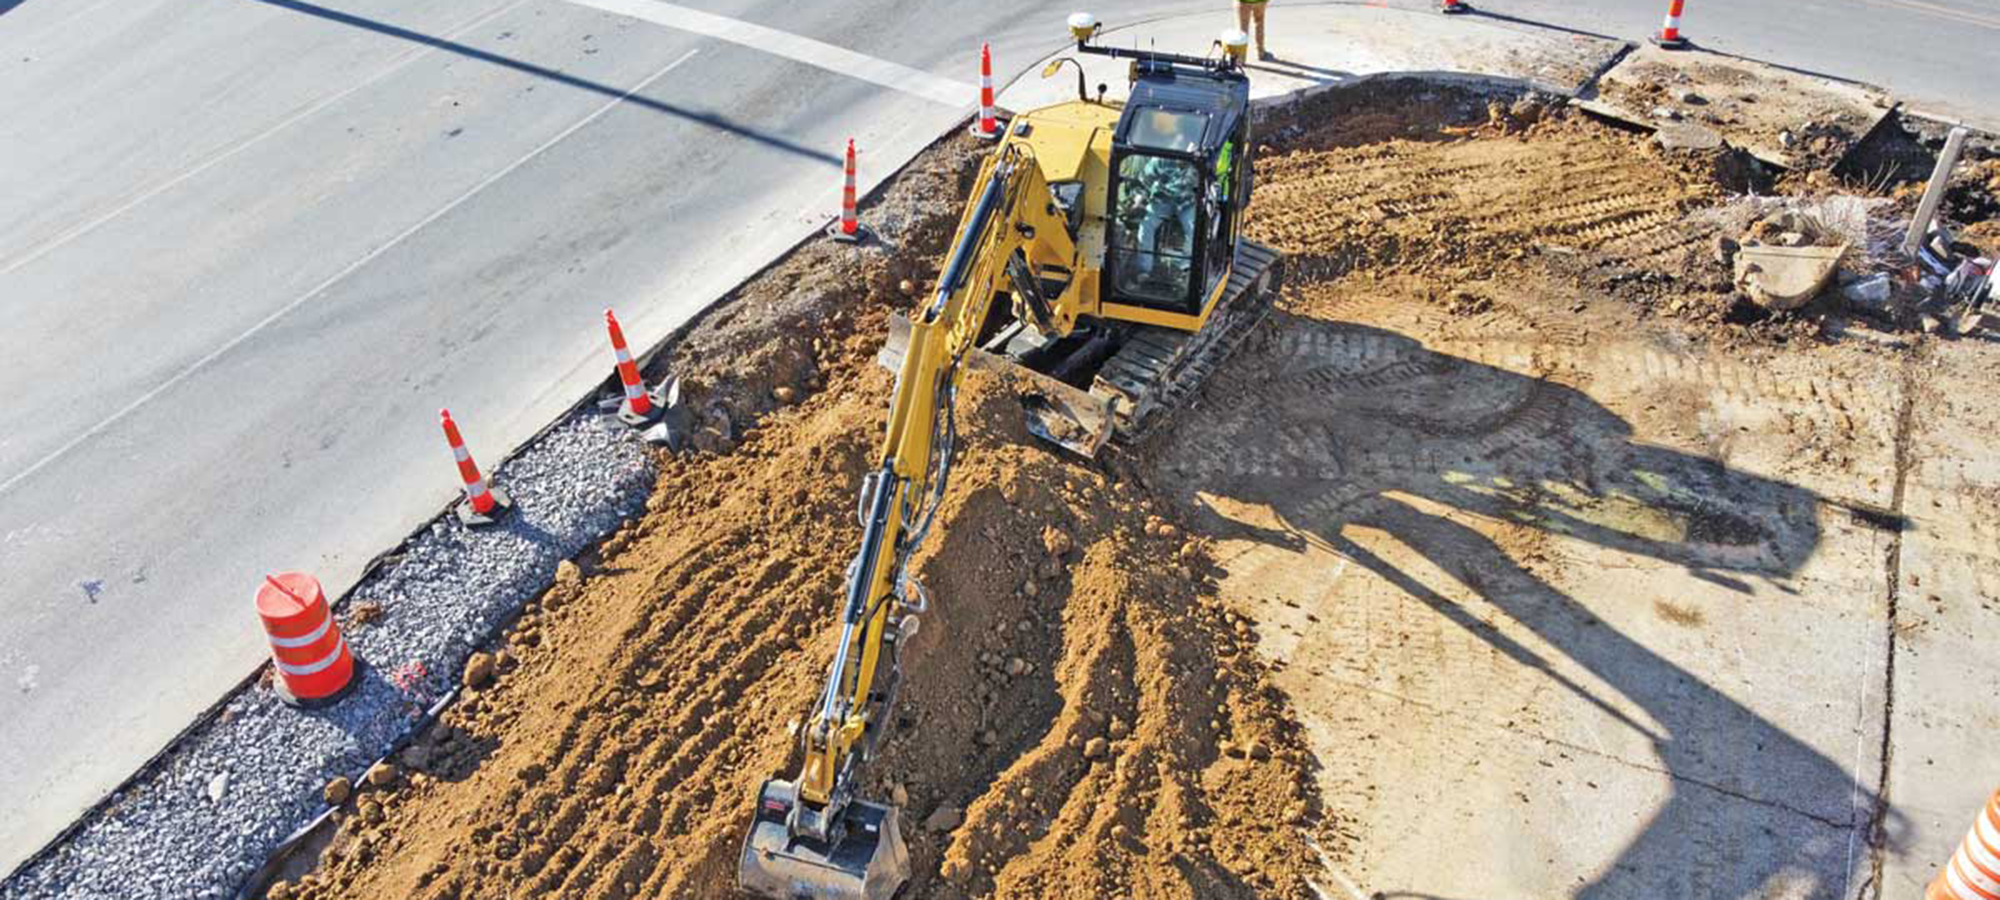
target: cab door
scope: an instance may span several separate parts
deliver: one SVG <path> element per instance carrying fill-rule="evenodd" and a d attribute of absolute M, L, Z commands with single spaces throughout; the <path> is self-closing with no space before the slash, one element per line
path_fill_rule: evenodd
<path fill-rule="evenodd" d="M 1210 226 L 1203 199 L 1209 180 L 1207 161 L 1198 156 L 1128 151 L 1114 153 L 1112 197 L 1106 267 L 1114 295 L 1120 302 L 1189 315 L 1199 311 L 1206 285 L 1203 232 Z"/>
<path fill-rule="evenodd" d="M 1213 298 L 1220 283 L 1228 277 L 1240 228 L 1241 212 L 1247 201 L 1249 182 L 1246 116 L 1217 150 L 1207 167 L 1202 214 L 1204 220 L 1202 238 L 1203 299 Z"/>

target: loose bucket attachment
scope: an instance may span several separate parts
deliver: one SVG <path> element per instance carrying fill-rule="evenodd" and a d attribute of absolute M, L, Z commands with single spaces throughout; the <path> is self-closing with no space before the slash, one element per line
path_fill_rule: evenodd
<path fill-rule="evenodd" d="M 1013 362 L 1003 356 L 974 348 L 967 353 L 967 362 L 982 370 L 1011 373 L 1022 379 L 1021 392 L 1029 431 L 1039 438 L 1085 457 L 1093 457 L 1111 435 L 1114 425 L 1109 401 L 1050 376 Z M 899 372 L 910 339 L 911 325 L 905 316 L 893 313 L 890 317 L 888 337 L 877 357 L 878 363 L 893 372 Z"/>
<path fill-rule="evenodd" d="M 900 809 L 894 806 L 852 800 L 842 814 L 842 835 L 830 844 L 791 835 L 787 820 L 798 791 L 791 782 L 774 779 L 764 784 L 739 864 L 738 886 L 748 894 L 773 900 L 888 900 L 908 881 L 910 874 L 908 851 L 900 831 Z"/>

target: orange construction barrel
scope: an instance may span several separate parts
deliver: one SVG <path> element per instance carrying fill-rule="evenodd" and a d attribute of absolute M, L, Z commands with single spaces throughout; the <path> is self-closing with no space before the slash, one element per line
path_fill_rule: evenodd
<path fill-rule="evenodd" d="M 317 579 L 303 572 L 285 572 L 267 576 L 256 592 L 255 604 L 268 638 L 277 675 L 273 685 L 282 700 L 294 706 L 319 707 L 338 701 L 354 684 L 354 663 Z"/>
<path fill-rule="evenodd" d="M 1996 791 L 1989 799 L 1953 856 L 1940 871 L 1925 892 L 1926 900 L 1992 900 L 2000 895 L 2000 791 Z"/>

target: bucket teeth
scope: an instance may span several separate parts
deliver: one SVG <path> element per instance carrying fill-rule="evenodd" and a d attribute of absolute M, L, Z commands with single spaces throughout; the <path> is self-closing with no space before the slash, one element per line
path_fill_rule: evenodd
<path fill-rule="evenodd" d="M 740 858 L 738 884 L 747 894 L 772 900 L 888 900 L 908 881 L 910 870 L 908 851 L 900 831 L 900 807 L 863 801 L 851 801 L 841 814 L 839 832 L 835 839 L 826 843 L 791 834 L 787 822 L 791 804 L 798 801 L 796 787 L 790 782 L 775 780 L 766 782 Z"/>

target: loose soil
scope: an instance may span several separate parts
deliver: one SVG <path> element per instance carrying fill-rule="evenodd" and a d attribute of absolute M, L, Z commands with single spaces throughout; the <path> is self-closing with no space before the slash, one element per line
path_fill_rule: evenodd
<path fill-rule="evenodd" d="M 1219 539 L 1210 502 L 1216 494 L 1271 500 L 1297 487 L 1341 482 L 1363 426 L 1448 435 L 1464 455 L 1510 453 L 1509 435 L 1548 433 L 1592 379 L 1569 351 L 1644 328 L 1664 345 L 1771 346 L 1772 326 L 1729 322 L 1726 272 L 1687 213 L 1723 199 L 1730 160 L 1666 155 L 1641 139 L 1525 100 L 1393 82 L 1327 93 L 1270 115 L 1249 230 L 1288 253 L 1287 288 L 1275 314 L 1194 405 L 1149 442 L 1088 465 L 1044 450 L 1026 434 L 1011 386 L 1000 376 L 971 375 L 959 407 L 964 450 L 933 537 L 914 564 L 935 605 L 910 648 L 895 728 L 870 773 L 872 796 L 902 801 L 915 872 L 908 897 L 1310 897 L 1353 848 L 1357 810 L 1327 784 L 1278 668 L 1264 661 L 1251 619 L 1219 599 Z M 958 136 L 929 149 L 863 213 L 886 240 L 861 249 L 809 242 L 696 323 L 665 357 L 698 419 L 694 451 L 666 460 L 647 514 L 585 556 L 511 627 L 492 682 L 468 693 L 404 758 L 400 778 L 356 791 L 317 870 L 268 891 L 271 898 L 726 897 L 758 784 L 795 773 L 795 739 L 832 652 L 842 575 L 859 540 L 853 494 L 875 459 L 892 378 L 873 363 L 888 317 L 933 278 L 983 148 Z M 1705 546 L 1749 547 L 1780 538 L 1722 507 L 1702 507 L 1690 533 Z M 1331 420 L 1319 400 L 1336 384 L 1368 417 Z M 1660 398 L 1660 427 L 1700 423 L 1700 410 Z M 1508 551 L 1533 556 L 1540 533 L 1524 525 L 1504 538 Z M 1448 376 L 1488 364 L 1515 372 L 1468 383 Z M 1368 348 L 1333 366 L 1320 351 L 1335 346 Z"/>

